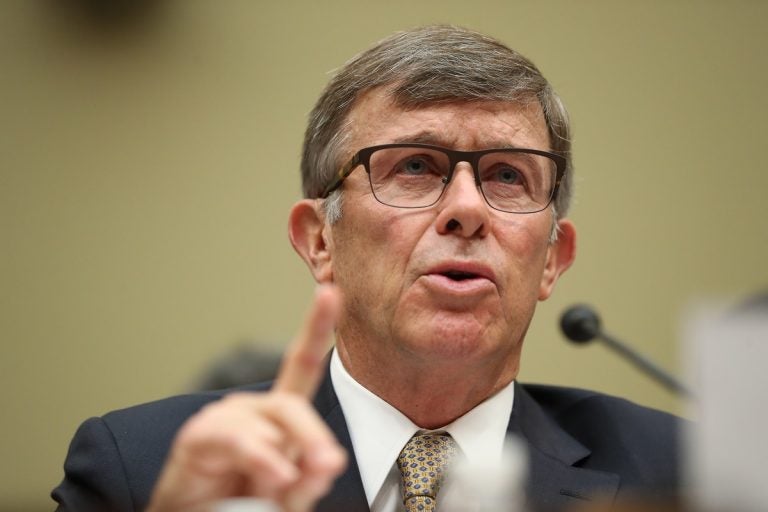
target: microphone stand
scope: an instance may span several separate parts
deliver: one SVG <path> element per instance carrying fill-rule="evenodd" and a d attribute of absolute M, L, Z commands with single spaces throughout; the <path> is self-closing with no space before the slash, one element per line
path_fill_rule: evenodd
<path fill-rule="evenodd" d="M 562 314 L 560 323 L 562 331 L 568 340 L 578 344 L 586 343 L 596 339 L 600 340 L 609 348 L 670 391 L 678 395 L 688 398 L 693 396 L 692 392 L 677 379 L 649 359 L 622 342 L 602 330 L 599 316 L 591 307 L 584 305 L 577 305 L 569 308 Z"/>

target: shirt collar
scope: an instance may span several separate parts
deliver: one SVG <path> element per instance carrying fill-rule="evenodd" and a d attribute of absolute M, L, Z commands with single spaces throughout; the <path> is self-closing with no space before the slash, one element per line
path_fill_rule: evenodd
<path fill-rule="evenodd" d="M 370 506 L 377 495 L 404 445 L 416 433 L 422 430 L 398 410 L 357 382 L 347 371 L 338 355 L 338 351 L 334 348 L 331 358 L 330 371 L 332 383 L 345 417 L 364 489 Z M 438 430 L 447 431 L 453 437 L 460 449 L 470 461 L 493 454 L 501 455 L 505 436 L 514 400 L 514 385 L 512 381 L 507 386 L 450 424 Z"/>

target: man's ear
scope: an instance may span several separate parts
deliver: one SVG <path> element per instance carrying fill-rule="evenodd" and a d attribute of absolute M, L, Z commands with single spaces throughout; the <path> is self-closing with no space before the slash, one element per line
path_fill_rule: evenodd
<path fill-rule="evenodd" d="M 289 218 L 289 238 L 294 249 L 305 262 L 318 283 L 327 283 L 333 281 L 332 263 L 332 242 L 330 234 L 330 227 L 326 222 L 321 203 L 315 200 L 305 199 L 298 202 L 292 207 Z"/>
<path fill-rule="evenodd" d="M 550 244 L 547 253 L 545 266 L 540 285 L 539 300 L 546 300 L 551 294 L 560 275 L 566 271 L 571 265 L 575 259 L 576 245 L 576 233 L 574 224 L 570 220 L 564 219 L 557 221 L 558 227 L 558 236 L 556 241 Z"/>

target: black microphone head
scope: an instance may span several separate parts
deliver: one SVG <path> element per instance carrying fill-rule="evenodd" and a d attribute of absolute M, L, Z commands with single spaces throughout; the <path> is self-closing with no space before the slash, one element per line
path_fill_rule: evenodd
<path fill-rule="evenodd" d="M 563 313 L 560 320 L 560 324 L 563 334 L 571 341 L 577 343 L 585 343 L 590 341 L 600 334 L 600 319 L 596 312 L 589 306 L 581 304 L 572 306 Z"/>

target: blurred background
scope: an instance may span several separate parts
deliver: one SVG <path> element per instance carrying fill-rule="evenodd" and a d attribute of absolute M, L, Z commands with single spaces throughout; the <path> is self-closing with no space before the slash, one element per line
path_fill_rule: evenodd
<path fill-rule="evenodd" d="M 602 312 L 606 329 L 624 338 L 674 372 L 681 373 L 681 316 L 691 301 L 710 296 L 734 303 L 768 285 L 767 175 L 762 148 L 768 134 L 766 1 L 479 1 L 301 2 L 170 0 L 6 0 L 0 3 L 0 336 L 0 461 L 0 510 L 52 510 L 49 492 L 60 480 L 67 444 L 81 420 L 121 407 L 182 392 L 199 383 L 207 367 L 248 339 L 268 353 L 278 353 L 294 333 L 312 294 L 313 282 L 285 236 L 288 209 L 300 196 L 298 161 L 306 116 L 333 69 L 376 40 L 398 30 L 436 21 L 459 24 L 494 35 L 534 60 L 569 106 L 575 131 L 576 197 L 571 214 L 580 231 L 578 260 L 549 301 L 541 304 L 527 339 L 520 380 L 586 386 L 677 413 L 690 414 L 682 403 L 601 347 L 578 348 L 564 342 L 556 324 L 561 310 L 574 302 L 590 302 Z"/>

